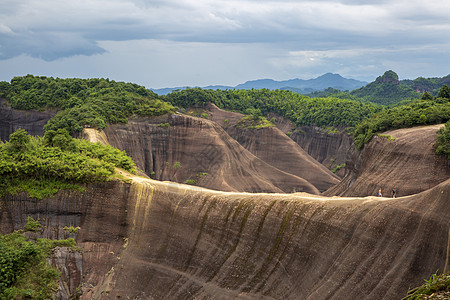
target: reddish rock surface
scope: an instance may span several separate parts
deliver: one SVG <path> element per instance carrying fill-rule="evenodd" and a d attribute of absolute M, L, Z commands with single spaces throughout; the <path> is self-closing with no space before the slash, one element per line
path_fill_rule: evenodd
<path fill-rule="evenodd" d="M 450 166 L 448 160 L 443 156 L 435 155 L 437 130 L 444 125 L 432 125 L 387 131 L 381 136 L 374 137 L 370 143 L 366 145 L 362 151 L 354 150 L 347 164 L 347 174 L 341 183 L 325 192 L 324 195 L 358 196 L 377 195 L 380 187 L 384 196 L 390 196 L 394 187 L 398 196 L 410 195 L 424 191 L 450 178 Z M 391 136 L 396 140 L 389 140 L 387 136 Z"/>
<path fill-rule="evenodd" d="M 57 113 L 53 111 L 46 111 L 42 112 L 33 110 L 29 111 L 18 110 L 10 107 L 8 103 L 4 99 L 0 99 L 0 140 L 4 141 L 8 139 L 10 134 L 14 132 L 20 128 L 25 129 L 29 134 L 43 136 L 44 132 L 43 127 L 47 122 L 50 119 Z"/>
<path fill-rule="evenodd" d="M 159 180 L 168 180 L 183 183 L 189 180 L 195 180 L 196 185 L 224 191 L 259 192 L 298 192 L 302 191 L 316 194 L 320 191 L 305 179 L 278 169 L 255 156 L 233 139 L 217 124 L 211 121 L 179 114 L 174 114 L 157 118 L 147 118 L 131 120 L 125 125 L 112 125 L 105 129 L 105 134 L 110 144 L 126 152 L 134 159 L 137 165 L 148 175 Z"/>
<path fill-rule="evenodd" d="M 338 183 L 340 179 L 320 163 L 313 158 L 304 150 L 277 127 L 270 127 L 255 129 L 248 129 L 238 128 L 234 125 L 245 116 L 243 114 L 225 111 L 218 108 L 214 105 L 209 105 L 208 110 L 210 113 L 209 118 L 223 127 L 231 137 L 237 141 L 245 148 L 253 154 L 265 162 L 283 171 L 300 177 L 305 179 L 316 187 L 321 192 Z"/>
<path fill-rule="evenodd" d="M 81 256 L 66 260 L 69 274 L 73 274 L 71 291 L 81 278 L 83 299 L 227 299 L 401 299 L 409 288 L 420 284 L 433 273 L 449 266 L 449 252 L 450 184 L 449 180 L 426 192 L 396 199 L 371 197 L 363 198 L 329 198 L 304 194 L 255 194 L 218 192 L 190 186 L 133 177 L 131 185 L 117 182 L 89 185 L 84 195 L 77 192 L 60 192 L 54 198 L 37 201 L 20 196 L 1 199 L 0 223 L 3 232 L 6 225 L 15 229 L 23 225 L 28 215 L 41 219 L 46 226 L 44 236 L 54 238 L 71 236 L 75 237 L 83 251 Z M 64 226 L 80 226 L 80 232 L 69 234 L 63 231 Z"/>

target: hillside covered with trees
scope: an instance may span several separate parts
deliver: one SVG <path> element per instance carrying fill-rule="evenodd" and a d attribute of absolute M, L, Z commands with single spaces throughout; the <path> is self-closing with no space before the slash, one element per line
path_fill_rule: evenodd
<path fill-rule="evenodd" d="M 44 127 L 45 131 L 55 131 L 63 128 L 70 134 L 78 133 L 85 125 L 103 130 L 108 124 L 127 123 L 129 117 L 144 116 L 155 116 L 175 112 L 175 105 L 181 109 L 195 106 L 200 107 L 212 102 L 220 108 L 239 112 L 253 116 L 255 120 L 274 112 L 290 120 L 298 126 L 306 125 L 347 128 L 347 132 L 353 133 L 356 147 L 360 149 L 378 132 L 392 129 L 445 122 L 449 121 L 449 103 L 450 93 L 447 85 L 442 86 L 434 97 L 435 88 L 447 80 L 449 76 L 438 79 L 426 79 L 420 78 L 402 85 L 394 71 L 388 71 L 374 82 L 351 93 L 330 89 L 318 94 L 315 98 L 284 90 L 253 89 L 247 90 L 207 90 L 199 88 L 189 88 L 172 92 L 165 96 L 159 96 L 147 89 L 136 84 L 111 81 L 107 79 L 63 79 L 30 75 L 12 78 L 11 83 L 0 81 L 0 97 L 6 98 L 13 108 L 29 110 L 34 109 L 38 110 L 53 109 L 59 111 Z M 421 99 L 415 99 L 419 93 L 411 89 L 419 84 L 430 91 L 423 94 Z M 444 153 L 447 146 L 443 145 L 440 151 Z M 322 97 L 329 93 L 336 96 Z M 406 99 L 398 103 L 398 99 Z"/>
<path fill-rule="evenodd" d="M 450 120 L 450 88 L 445 84 L 439 92 L 437 97 L 433 97 L 428 93 L 424 93 L 423 98 L 405 104 L 396 106 L 388 109 L 385 109 L 365 120 L 356 126 L 353 134 L 355 145 L 360 150 L 376 133 L 394 129 L 425 125 L 444 123 Z M 445 146 L 440 140 L 441 149 L 440 153 L 445 153 L 444 149 L 450 149 L 450 145 Z"/>
<path fill-rule="evenodd" d="M 107 123 L 127 123 L 128 118 L 134 115 L 139 116 L 153 116 L 173 112 L 174 108 L 169 104 L 158 99 L 157 95 L 141 86 L 135 84 L 111 81 L 107 79 L 63 79 L 41 76 L 26 75 L 28 76 L 12 78 L 11 83 L 5 82 L 0 82 L 0 97 L 7 98 L 12 108 L 27 110 L 34 109 L 38 110 L 55 109 L 60 112 L 46 125 L 45 130 L 56 130 L 60 128 L 66 128 L 70 134 L 81 131 L 83 126 L 87 125 L 101 129 L 105 128 Z"/>
<path fill-rule="evenodd" d="M 382 107 L 375 104 L 329 97 L 330 98 L 312 98 L 288 91 L 282 90 L 270 90 L 266 89 L 254 90 L 204 90 L 200 88 L 193 88 L 173 92 L 164 97 L 165 100 L 176 106 L 185 108 L 193 106 L 200 106 L 209 103 L 213 103 L 220 108 L 231 110 L 247 114 L 267 116 L 270 113 L 276 113 L 292 121 L 297 125 L 307 125 L 343 127 L 351 127 L 355 126 L 364 119 L 376 112 L 380 111 Z"/>
<path fill-rule="evenodd" d="M 79 184 L 98 181 L 108 181 L 115 173 L 115 166 L 136 174 L 136 166 L 130 157 L 123 152 L 110 146 L 104 146 L 99 143 L 95 144 L 87 141 L 72 138 L 64 128 L 56 131 L 48 130 L 43 137 L 29 136 L 25 130 L 20 129 L 10 135 L 9 141 L 4 143 L 0 142 L 0 197 L 7 194 L 14 195 L 21 192 L 26 192 L 32 197 L 40 199 L 52 195 L 61 189 L 77 189 L 81 188 Z"/>

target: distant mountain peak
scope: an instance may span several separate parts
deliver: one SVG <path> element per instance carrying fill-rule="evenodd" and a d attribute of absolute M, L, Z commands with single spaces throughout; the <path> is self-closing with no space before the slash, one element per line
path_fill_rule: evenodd
<path fill-rule="evenodd" d="M 338 74 L 328 72 L 316 78 L 306 80 L 297 78 L 293 79 L 277 81 L 272 79 L 261 79 L 251 80 L 233 87 L 231 86 L 210 86 L 204 88 L 216 87 L 219 89 L 262 89 L 264 88 L 273 90 L 274 89 L 278 89 L 289 90 L 304 94 L 324 90 L 329 87 L 343 91 L 348 90 L 350 91 L 366 85 L 368 82 L 345 78 Z M 154 90 L 152 90 L 159 94 L 166 94 L 170 92 L 170 88 Z"/>
<path fill-rule="evenodd" d="M 377 77 L 376 81 L 374 82 L 381 83 L 393 83 L 396 85 L 400 84 L 399 83 L 399 79 L 398 74 L 391 70 L 387 70 L 382 76 Z"/>

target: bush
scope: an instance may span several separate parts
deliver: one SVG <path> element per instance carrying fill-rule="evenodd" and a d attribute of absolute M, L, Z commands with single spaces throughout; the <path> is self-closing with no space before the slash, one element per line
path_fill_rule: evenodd
<path fill-rule="evenodd" d="M 0 260 L 1 264 L 0 273 L 0 299 L 52 299 L 54 294 L 58 288 L 58 283 L 59 273 L 55 268 L 47 264 L 48 258 L 54 248 L 58 246 L 71 247 L 75 247 L 75 242 L 73 239 L 52 241 L 47 239 L 39 239 L 36 241 L 32 241 L 23 235 L 22 231 L 16 231 L 12 233 L 4 235 L 0 235 Z M 40 223 L 28 216 L 25 230 L 35 230 L 41 227 Z"/>
<path fill-rule="evenodd" d="M 176 111 L 174 107 L 168 103 L 161 101 L 157 95 L 141 86 L 135 84 L 111 81 L 107 79 L 62 79 L 49 77 L 28 75 L 23 77 L 16 77 L 11 80 L 11 84 L 0 83 L 0 95 L 8 99 L 13 108 L 28 110 L 32 109 L 43 110 L 47 108 L 53 108 L 59 110 L 55 117 L 51 119 L 45 127 L 45 131 L 65 128 L 70 134 L 81 131 L 85 125 L 95 128 L 104 129 L 108 123 L 127 123 L 129 117 L 134 115 L 141 116 L 154 116 Z"/>
<path fill-rule="evenodd" d="M 437 146 L 436 152 L 437 154 L 446 155 L 449 160 L 450 160 L 450 121 L 445 124 L 445 126 L 438 131 L 437 143 L 438 147 Z"/>
<path fill-rule="evenodd" d="M 115 172 L 115 167 L 122 168 L 132 173 L 136 173 L 135 163 L 124 152 L 109 146 L 104 146 L 99 143 L 94 144 L 84 140 L 76 140 L 69 136 L 66 130 L 54 132 L 50 131 L 43 137 L 31 137 L 23 130 L 19 130 L 10 135 L 10 142 L 0 143 L 0 197 L 6 194 L 13 195 L 22 192 L 27 192 L 29 196 L 39 199 L 55 194 L 59 189 L 80 189 L 79 183 L 109 180 Z M 16 150 L 17 145 L 21 147 L 21 151 Z"/>

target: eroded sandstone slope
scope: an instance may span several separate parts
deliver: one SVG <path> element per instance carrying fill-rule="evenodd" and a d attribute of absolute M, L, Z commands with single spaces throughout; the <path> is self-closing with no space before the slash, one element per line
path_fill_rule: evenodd
<path fill-rule="evenodd" d="M 47 226 L 44 235 L 53 238 L 74 236 L 83 250 L 82 255 L 69 254 L 63 257 L 64 276 L 69 295 L 81 283 L 83 292 L 82 299 L 116 299 L 240 299 L 401 299 L 410 287 L 418 285 L 435 272 L 449 267 L 450 199 L 450 184 L 449 180 L 428 191 L 415 195 L 394 199 L 370 197 L 366 198 L 329 198 L 304 194 L 257 194 L 217 192 L 196 187 L 152 180 L 133 176 L 131 185 L 117 182 L 90 185 L 85 192 L 61 192 L 51 199 L 36 201 L 23 196 L 2 198 L 0 220 L 2 231 L 20 228 L 25 222 L 26 215 L 38 218 Z M 68 233 L 63 226 L 80 226 L 78 233 Z"/>
<path fill-rule="evenodd" d="M 10 134 L 14 132 L 20 128 L 25 129 L 29 134 L 42 136 L 44 134 L 43 127 L 56 113 L 55 111 L 46 111 L 42 112 L 33 110 L 27 111 L 14 109 L 10 107 L 6 100 L 0 98 L 0 141 L 4 141 L 8 139 Z"/>
<path fill-rule="evenodd" d="M 208 104 L 209 118 L 223 127 L 231 137 L 237 141 L 245 148 L 253 154 L 267 163 L 281 170 L 305 179 L 312 184 L 322 192 L 339 182 L 338 177 L 332 173 L 324 166 L 313 158 L 296 143 L 280 130 L 276 127 L 267 127 L 255 129 L 247 128 L 241 128 L 235 125 L 245 116 L 239 113 L 221 110 L 214 105 Z"/>
<path fill-rule="evenodd" d="M 282 171 L 260 159 L 244 148 L 227 134 L 221 127 L 212 121 L 179 114 L 174 114 L 159 117 L 135 119 L 131 120 L 125 125 L 112 125 L 104 130 L 105 135 L 110 144 L 119 149 L 125 150 L 145 173 L 159 180 L 169 180 L 179 182 L 193 182 L 197 185 L 209 188 L 225 191 L 264 192 L 298 192 L 319 193 L 318 189 L 304 178 Z"/>
<path fill-rule="evenodd" d="M 398 196 L 411 195 L 428 189 L 450 178 L 450 165 L 446 157 L 435 154 L 437 130 L 444 125 L 432 125 L 387 131 L 381 135 L 374 137 L 370 143 L 366 145 L 362 151 L 353 150 L 347 163 L 347 174 L 341 183 L 325 192 L 325 195 L 356 196 L 377 195 L 380 187 L 385 196 L 390 196 L 394 187 Z"/>

